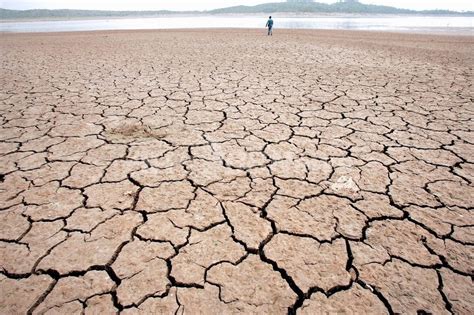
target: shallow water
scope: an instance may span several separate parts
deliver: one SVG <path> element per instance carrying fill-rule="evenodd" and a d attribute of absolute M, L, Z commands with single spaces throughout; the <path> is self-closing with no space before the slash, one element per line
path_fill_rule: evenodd
<path fill-rule="evenodd" d="M 6 22 L 0 23 L 0 32 L 50 32 L 73 31 L 114 30 L 129 29 L 133 30 L 142 29 L 166 29 L 189 28 L 263 28 L 266 21 L 266 14 L 260 17 L 256 16 L 247 17 L 237 16 L 184 16 L 137 18 L 123 18 L 56 21 L 38 21 Z M 420 16 L 368 16 L 348 16 L 325 16 L 303 17 L 281 17 L 275 16 L 275 29 L 281 28 L 290 29 L 328 29 L 351 30 L 360 30 L 416 32 L 459 33 L 474 35 L 473 17 Z"/>

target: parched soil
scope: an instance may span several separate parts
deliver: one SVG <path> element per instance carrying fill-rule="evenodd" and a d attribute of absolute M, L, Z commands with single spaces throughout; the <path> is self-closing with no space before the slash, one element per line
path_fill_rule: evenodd
<path fill-rule="evenodd" d="M 338 31 L 275 31 L 273 37 L 264 36 L 265 30 L 180 30 L 33 34 L 1 34 L 0 49 L 0 314 L 109 314 L 117 312 L 151 314 L 295 314 L 417 314 L 474 314 L 474 234 L 474 118 L 473 93 L 474 37 L 458 37 Z"/>

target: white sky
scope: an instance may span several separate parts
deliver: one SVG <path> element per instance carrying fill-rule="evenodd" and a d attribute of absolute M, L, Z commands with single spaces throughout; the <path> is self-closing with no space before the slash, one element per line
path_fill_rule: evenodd
<path fill-rule="evenodd" d="M 236 5 L 252 5 L 270 2 L 285 2 L 280 0 L 268 0 L 264 1 L 256 0 L 0 0 L 0 7 L 10 9 L 31 9 L 35 8 L 56 9 L 90 9 L 113 10 L 159 10 L 163 9 L 170 10 L 202 10 L 226 7 Z M 470 0 L 377 0 L 362 0 L 363 3 L 385 5 L 418 10 L 427 9 L 448 9 L 452 10 L 465 11 L 469 10 L 474 11 L 474 1 Z M 317 0 L 317 2 L 333 3 L 336 0 Z"/>

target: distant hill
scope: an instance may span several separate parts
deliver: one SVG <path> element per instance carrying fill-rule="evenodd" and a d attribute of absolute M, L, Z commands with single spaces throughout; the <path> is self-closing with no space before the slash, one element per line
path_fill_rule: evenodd
<path fill-rule="evenodd" d="M 412 14 L 435 15 L 449 15 L 474 16 L 474 12 L 459 12 L 444 10 L 433 10 L 417 11 L 386 6 L 370 5 L 355 2 L 351 3 L 346 2 L 329 4 L 314 2 L 282 2 L 278 3 L 269 3 L 252 6 L 236 6 L 206 11 L 169 11 L 165 10 L 157 11 L 109 11 L 87 10 L 48 10 L 44 9 L 24 10 L 16 10 L 0 9 L 0 20 L 19 19 L 58 19 L 81 18 L 106 17 L 129 17 L 150 16 L 180 14 L 241 14 L 272 13 L 276 12 L 285 13 L 345 13 L 368 14 Z"/>
<path fill-rule="evenodd" d="M 331 4 L 312 2 L 307 3 L 305 2 L 301 3 L 295 2 L 283 2 L 281 3 L 268 3 L 252 6 L 237 6 L 213 10 L 209 12 L 216 14 L 219 13 L 261 13 L 284 12 L 307 13 L 384 13 L 394 14 L 406 13 L 404 14 L 414 13 L 414 11 L 384 6 L 370 5 L 359 3 L 337 3 Z"/>
<path fill-rule="evenodd" d="M 157 11 L 115 11 L 93 10 L 71 10 L 67 9 L 53 10 L 42 9 L 22 10 L 17 10 L 1 9 L 0 7 L 0 20 L 13 19 L 45 19 L 68 18 L 82 18 L 105 17 L 126 17 L 149 16 L 179 14 L 185 13 L 188 14 L 201 14 L 201 12 L 195 11 L 189 11 L 183 12 L 163 10 Z"/>
<path fill-rule="evenodd" d="M 278 3 L 269 3 L 252 6 L 237 6 L 213 10 L 208 12 L 214 14 L 239 13 L 268 13 L 277 12 L 300 13 L 346 13 L 369 14 L 413 14 L 436 15 L 466 15 L 470 16 L 474 15 L 474 12 L 459 12 L 444 10 L 433 10 L 417 11 L 386 6 L 374 5 L 370 5 L 357 2 L 339 2 L 332 4 L 313 2 L 282 2 Z"/>

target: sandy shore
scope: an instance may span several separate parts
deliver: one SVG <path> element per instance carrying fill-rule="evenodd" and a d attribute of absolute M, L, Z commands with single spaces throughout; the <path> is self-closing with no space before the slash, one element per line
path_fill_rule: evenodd
<path fill-rule="evenodd" d="M 474 186 L 473 81 L 474 38 L 345 31 L 277 31 L 273 37 L 264 36 L 264 30 L 180 30 L 176 31 L 131 31 L 35 34 L 2 34 L 0 88 L 1 109 L 0 158 L 0 313 L 108 314 L 120 311 L 127 313 L 247 314 L 396 313 L 472 314 L 474 297 L 472 282 L 474 259 Z"/>

